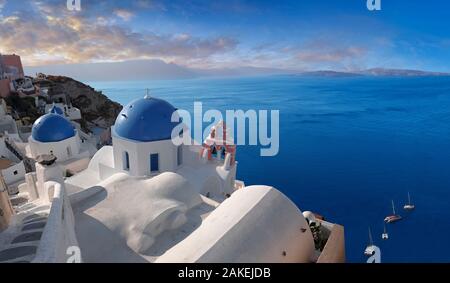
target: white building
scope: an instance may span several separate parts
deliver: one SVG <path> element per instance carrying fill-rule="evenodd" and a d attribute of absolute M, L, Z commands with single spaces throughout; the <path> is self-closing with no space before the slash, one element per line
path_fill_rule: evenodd
<path fill-rule="evenodd" d="M 14 148 L 12 148 L 14 143 L 11 138 L 4 134 L 0 134 L 0 169 L 1 175 L 4 179 L 6 184 L 8 185 L 9 193 L 12 194 L 17 193 L 17 188 L 20 183 L 23 182 L 26 172 L 24 161 L 20 159 L 20 156 Z"/>
<path fill-rule="evenodd" d="M 18 185 L 24 178 L 26 170 L 21 151 L 16 145 L 22 141 L 19 135 L 17 124 L 13 117 L 7 114 L 5 101 L 1 98 L 0 105 L 0 171 L 11 193 L 15 193 Z"/>
<path fill-rule="evenodd" d="M 22 193 L 27 194 L 32 202 L 18 208 L 13 227 L 0 234 L 0 261 L 64 262 L 67 258 L 66 247 L 76 245 L 80 247 L 82 260 L 86 262 L 341 262 L 345 260 L 343 230 L 341 226 L 312 218 L 305 218 L 295 204 L 275 188 L 267 186 L 255 186 L 245 187 L 244 183 L 236 180 L 235 146 L 225 139 L 219 144 L 217 132 L 226 130 L 222 124 L 215 127 L 203 146 L 184 145 L 176 146 L 172 143 L 171 132 L 177 124 L 171 122 L 171 117 L 176 109 L 166 101 L 147 97 L 132 102 L 123 109 L 117 118 L 113 131 L 113 146 L 105 146 L 93 156 L 87 169 L 63 181 L 61 164 L 36 164 L 36 175 L 27 174 L 26 182 L 21 188 Z M 52 116 L 48 116 L 36 125 L 37 131 L 31 138 L 37 153 L 47 153 L 36 144 L 65 142 L 57 145 L 58 149 L 54 154 L 65 154 L 64 149 L 73 143 L 74 131 Z M 47 220 L 46 224 L 29 236 L 23 231 L 34 218 Z M 321 225 L 321 239 L 326 244 L 316 248 L 312 230 L 309 226 L 313 223 Z M 53 127 L 57 124 L 65 129 L 57 135 L 45 128 L 47 123 Z M 27 244 L 27 237 L 33 237 L 34 241 Z"/>
<path fill-rule="evenodd" d="M 72 121 L 76 120 L 80 120 L 82 118 L 81 113 L 81 112 L 78 108 L 71 106 L 73 105 L 68 105 L 64 103 L 54 103 L 52 104 L 46 104 L 45 107 L 45 113 L 54 113 L 59 114 L 64 116 L 68 119 Z"/>
<path fill-rule="evenodd" d="M 234 191 L 235 187 L 236 166 L 231 166 L 232 157 L 226 165 L 224 160 L 218 159 L 208 163 L 199 159 L 199 154 L 203 147 L 185 145 L 175 146 L 171 139 L 172 130 L 178 123 L 171 123 L 171 115 L 176 109 L 166 101 L 150 97 L 136 100 L 125 106 L 119 115 L 112 130 L 113 146 L 105 146 L 94 156 L 89 164 L 89 168 L 66 181 L 70 187 L 81 189 L 89 186 L 93 186 L 120 173 L 124 173 L 132 178 L 143 177 L 154 177 L 165 172 L 174 172 L 195 183 L 198 192 L 217 200 L 222 200 Z"/>
<path fill-rule="evenodd" d="M 90 159 L 96 151 L 94 145 L 81 138 L 76 128 L 65 118 L 61 114 L 53 113 L 48 113 L 37 119 L 33 125 L 30 137 L 28 139 L 28 143 L 25 148 L 26 154 L 29 158 L 35 159 L 39 156 L 45 154 L 57 156 L 57 162 L 61 164 L 65 170 L 73 174 L 85 169 Z"/>
<path fill-rule="evenodd" d="M 112 131 L 114 163 L 114 168 L 120 171 L 126 172 L 133 176 L 151 176 L 163 172 L 175 172 L 182 164 L 182 146 L 176 147 L 172 142 L 171 137 L 172 129 L 178 124 L 170 122 L 171 115 L 176 109 L 171 105 L 165 101 L 153 98 L 147 98 L 134 101 L 125 107 L 118 117 Z"/>
<path fill-rule="evenodd" d="M 7 134 L 11 137 L 16 139 L 20 139 L 18 129 L 16 122 L 12 116 L 8 115 L 7 114 L 7 107 L 5 102 L 3 98 L 0 101 L 0 133 Z"/>
<path fill-rule="evenodd" d="M 82 132 L 78 124 L 72 122 L 73 124 L 63 117 L 62 110 L 55 106 L 50 112 L 51 115 L 44 116 L 37 120 L 34 124 L 31 131 L 31 135 L 20 132 L 14 118 L 6 113 L 6 104 L 2 98 L 0 106 L 0 171 L 6 183 L 11 194 L 17 194 L 17 188 L 24 180 L 26 172 L 30 172 L 34 170 L 34 159 L 40 155 L 53 153 L 58 159 L 58 163 L 61 163 L 65 169 L 73 174 L 86 168 L 90 159 L 96 151 L 95 142 L 93 138 Z M 26 137 L 29 142 L 23 142 Z"/>

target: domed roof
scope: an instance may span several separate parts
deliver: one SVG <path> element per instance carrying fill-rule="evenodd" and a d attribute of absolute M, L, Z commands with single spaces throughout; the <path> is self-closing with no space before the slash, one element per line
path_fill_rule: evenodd
<path fill-rule="evenodd" d="M 50 113 L 52 113 L 62 115 L 64 114 L 62 109 L 58 107 L 55 105 L 53 105 L 49 112 Z"/>
<path fill-rule="evenodd" d="M 137 141 L 146 142 L 170 139 L 173 128 L 179 123 L 177 122 L 171 122 L 171 116 L 176 110 L 172 105 L 164 100 L 150 97 L 143 98 L 134 100 L 124 107 L 118 116 L 115 122 L 114 129 L 115 133 L 120 137 Z"/>
<path fill-rule="evenodd" d="M 34 140 L 41 142 L 56 142 L 64 140 L 75 136 L 75 130 L 71 123 L 61 115 L 52 113 L 49 113 L 44 115 L 37 119 L 33 125 L 32 130 L 32 136 Z"/>

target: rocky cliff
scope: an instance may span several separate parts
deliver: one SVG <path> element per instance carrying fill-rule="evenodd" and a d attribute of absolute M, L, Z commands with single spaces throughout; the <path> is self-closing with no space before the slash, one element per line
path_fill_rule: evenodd
<path fill-rule="evenodd" d="M 97 127 L 107 129 L 113 125 L 117 116 L 123 107 L 120 104 L 111 100 L 101 92 L 87 85 L 68 77 L 62 76 L 54 76 L 50 75 L 43 78 L 33 78 L 33 83 L 36 88 L 39 100 L 44 100 L 48 104 L 54 102 L 61 102 L 66 103 L 71 102 L 73 106 L 81 110 L 82 119 L 77 121 L 85 132 L 91 132 Z M 15 93 L 5 98 L 6 103 L 11 109 L 11 115 L 17 120 L 21 120 L 23 125 L 30 125 L 44 113 L 42 108 L 36 104 L 36 100 L 34 96 Z M 47 89 L 46 94 L 39 94 L 39 90 Z"/>
<path fill-rule="evenodd" d="M 106 128 L 107 128 L 113 125 L 117 116 L 123 107 L 120 104 L 111 100 L 100 91 L 98 91 L 87 85 L 70 78 L 62 76 L 52 76 L 50 75 L 45 78 L 52 82 L 52 86 L 50 96 L 54 93 L 65 93 L 69 96 L 73 106 L 81 110 L 82 116 L 84 121 L 90 123 Z"/>

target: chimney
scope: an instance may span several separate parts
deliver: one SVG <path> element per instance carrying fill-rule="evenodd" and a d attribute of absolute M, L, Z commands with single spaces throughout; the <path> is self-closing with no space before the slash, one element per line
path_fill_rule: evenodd
<path fill-rule="evenodd" d="M 45 190 L 45 182 L 52 181 L 63 184 L 64 182 L 63 170 L 61 166 L 55 163 L 57 158 L 52 154 L 48 155 L 39 155 L 36 159 L 36 171 L 37 187 L 38 195 L 40 199 L 45 199 L 49 197 Z"/>

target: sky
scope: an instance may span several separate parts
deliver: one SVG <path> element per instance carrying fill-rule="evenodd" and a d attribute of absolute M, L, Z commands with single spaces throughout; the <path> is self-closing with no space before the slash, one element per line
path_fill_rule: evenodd
<path fill-rule="evenodd" d="M 190 68 L 210 69 L 217 68 L 233 68 L 245 66 L 305 71 L 318 70 L 352 71 L 378 67 L 450 72 L 450 1 L 432 0 L 381 0 L 381 11 L 368 11 L 365 0 L 280 0 L 276 1 L 256 0 L 184 0 L 136 0 L 132 1 L 102 0 L 81 0 L 82 11 L 68 11 L 65 0 L 0 0 L 0 52 L 6 54 L 14 53 L 20 55 L 25 66 L 63 65 L 78 63 L 116 62 L 149 59 L 156 59 Z"/>

